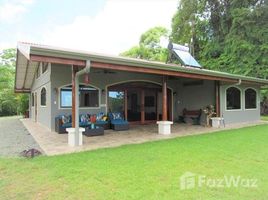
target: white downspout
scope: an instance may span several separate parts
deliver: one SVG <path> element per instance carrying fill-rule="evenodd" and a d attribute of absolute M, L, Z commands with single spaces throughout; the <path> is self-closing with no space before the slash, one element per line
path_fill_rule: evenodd
<path fill-rule="evenodd" d="M 90 64 L 90 60 L 87 60 L 86 63 L 86 67 L 83 69 L 77 72 L 75 76 L 75 103 L 76 101 L 75 108 L 75 146 L 78 145 L 79 145 L 79 76 L 86 74 L 90 72 L 90 69 L 91 65 Z"/>
<path fill-rule="evenodd" d="M 238 81 L 239 82 L 232 85 L 236 86 L 241 85 L 242 81 L 240 78 Z"/>

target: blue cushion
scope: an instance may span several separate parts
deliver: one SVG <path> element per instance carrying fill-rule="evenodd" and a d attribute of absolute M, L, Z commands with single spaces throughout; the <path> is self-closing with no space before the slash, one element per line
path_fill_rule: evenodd
<path fill-rule="evenodd" d="M 128 121 L 120 119 L 115 119 L 117 120 L 111 120 L 111 123 L 114 124 L 129 124 Z"/>
<path fill-rule="evenodd" d="M 122 115 L 120 114 L 122 113 L 116 112 L 111 114 L 113 114 L 113 119 L 123 119 Z"/>
<path fill-rule="evenodd" d="M 96 121 L 96 124 L 107 124 L 109 122 L 105 121 L 103 121 L 99 120 L 101 121 Z"/>
<path fill-rule="evenodd" d="M 91 124 L 88 122 L 79 122 L 79 126 L 84 127 L 89 126 Z"/>
<path fill-rule="evenodd" d="M 115 120 L 123 119 L 123 117 L 122 113 L 118 112 L 110 112 L 112 113 L 108 113 L 108 116 L 110 120 L 114 120 L 117 119 Z"/>
<path fill-rule="evenodd" d="M 102 119 L 104 115 L 104 113 L 102 112 L 98 113 L 96 116 L 96 120 L 98 121 Z"/>
<path fill-rule="evenodd" d="M 61 127 L 65 128 L 69 128 L 72 127 L 72 123 L 65 123 L 61 125 L 63 126 Z"/>
<path fill-rule="evenodd" d="M 112 121 L 113 117 L 112 113 L 108 113 L 108 117 L 110 121 L 111 119 Z"/>
<path fill-rule="evenodd" d="M 87 114 L 80 114 L 79 117 L 79 122 L 83 122 L 84 123 L 89 121 L 88 116 Z"/>

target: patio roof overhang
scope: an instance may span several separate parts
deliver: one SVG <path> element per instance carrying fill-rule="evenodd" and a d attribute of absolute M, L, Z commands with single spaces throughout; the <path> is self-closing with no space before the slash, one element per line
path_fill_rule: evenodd
<path fill-rule="evenodd" d="M 124 71 L 153 74 L 189 78 L 208 80 L 214 80 L 234 83 L 242 81 L 242 83 L 255 84 L 262 86 L 268 86 L 268 80 L 257 78 L 232 74 L 209 70 L 176 65 L 137 59 L 93 53 L 89 52 L 66 49 L 28 43 L 19 42 L 17 50 L 16 72 L 15 87 L 15 92 L 29 92 L 38 66 L 40 62 L 47 62 L 60 64 L 77 66 L 82 68 L 86 66 L 86 61 L 90 59 L 92 68 L 105 69 Z"/>

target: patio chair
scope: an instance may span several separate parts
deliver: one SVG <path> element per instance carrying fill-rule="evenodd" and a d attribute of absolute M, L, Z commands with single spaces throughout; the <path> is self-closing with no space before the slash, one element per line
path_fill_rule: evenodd
<path fill-rule="evenodd" d="M 126 120 L 124 120 L 123 115 L 121 113 L 117 112 L 112 112 L 108 114 L 111 125 L 111 128 L 116 131 L 121 131 L 130 129 L 129 128 L 129 122 Z"/>
<path fill-rule="evenodd" d="M 202 112 L 201 108 L 200 110 L 187 110 L 185 107 L 183 110 L 183 115 L 181 116 L 179 116 L 179 122 L 188 123 L 192 124 L 193 125 L 200 125 L 200 120 Z"/>

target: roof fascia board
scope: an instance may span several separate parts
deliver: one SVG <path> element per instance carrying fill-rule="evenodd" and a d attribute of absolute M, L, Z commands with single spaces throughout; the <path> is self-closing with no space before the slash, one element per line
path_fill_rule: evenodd
<path fill-rule="evenodd" d="M 81 52 L 75 52 L 57 49 L 39 47 L 33 46 L 30 51 L 30 54 L 55 57 L 80 60 L 84 61 L 90 59 L 88 60 L 99 62 L 109 63 L 121 65 L 126 65 L 138 67 L 154 68 L 157 69 L 188 73 L 195 74 L 205 75 L 209 76 L 220 77 L 238 80 L 241 79 L 244 81 L 255 82 L 263 84 L 268 84 L 268 80 L 264 79 L 257 78 L 238 75 L 215 71 L 203 69 L 195 68 L 183 67 L 175 65 L 148 61 L 120 57 L 118 56 L 108 56 L 93 54 L 89 54 Z"/>

